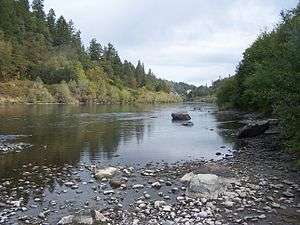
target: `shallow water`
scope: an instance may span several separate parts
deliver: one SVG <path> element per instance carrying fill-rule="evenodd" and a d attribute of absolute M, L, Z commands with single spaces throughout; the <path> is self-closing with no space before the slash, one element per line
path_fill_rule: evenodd
<path fill-rule="evenodd" d="M 46 165 L 62 165 L 66 163 L 73 165 L 80 163 L 100 162 L 104 164 L 113 164 L 117 163 L 124 164 L 138 163 L 143 164 L 153 161 L 175 162 L 179 160 L 202 159 L 216 159 L 216 152 L 226 153 L 232 146 L 232 140 L 223 134 L 222 126 L 224 118 L 219 118 L 213 113 L 216 109 L 214 105 L 202 104 L 152 105 L 124 106 L 104 106 L 100 105 L 84 106 L 50 105 L 28 105 L 0 106 L 0 143 L 13 144 L 17 145 L 21 143 L 25 145 L 23 150 L 16 148 L 18 153 L 14 152 L 0 155 L 0 177 L 6 176 L 12 170 L 29 163 Z M 170 114 L 179 111 L 188 111 L 195 126 L 185 127 L 179 122 L 172 122 Z"/>
<path fill-rule="evenodd" d="M 96 209 L 115 206 L 120 203 L 126 207 L 135 199 L 139 198 L 141 194 L 130 188 L 126 191 L 117 191 L 114 197 L 104 195 L 103 190 L 111 189 L 107 183 L 95 180 L 89 166 L 96 163 L 99 168 L 108 165 L 133 166 L 137 169 L 151 163 L 153 168 L 183 161 L 221 158 L 233 149 L 233 140 L 230 133 L 237 125 L 235 115 L 216 113 L 216 106 L 209 104 L 195 104 L 183 103 L 171 105 L 104 106 L 99 105 L 85 106 L 47 105 L 24 105 L 0 106 L 0 207 L 6 205 L 4 210 L 0 211 L 0 224 L 11 224 L 23 218 L 27 218 L 30 224 L 40 224 L 43 219 L 37 218 L 40 213 L 48 211 L 46 220 L 51 224 L 56 224 L 61 217 L 87 209 Z M 191 115 L 194 126 L 190 127 L 183 126 L 182 122 L 171 122 L 171 112 L 186 111 Z M 141 182 L 146 183 L 140 176 L 134 176 L 128 181 L 127 186 Z M 157 192 L 147 188 L 153 199 L 161 199 Z M 13 200 L 21 203 L 20 207 L 15 207 Z M 74 183 L 75 187 L 66 185 L 69 180 Z M 160 190 L 167 192 L 166 186 Z M 216 156 L 217 151 L 222 155 Z"/>

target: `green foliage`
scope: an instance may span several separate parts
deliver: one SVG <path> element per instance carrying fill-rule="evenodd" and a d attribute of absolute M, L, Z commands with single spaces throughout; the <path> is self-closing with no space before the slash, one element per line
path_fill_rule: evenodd
<path fill-rule="evenodd" d="M 283 136 L 287 141 L 288 145 L 296 149 L 300 149 L 300 137 L 299 133 L 300 127 L 300 41 L 300 2 L 296 9 L 288 11 L 282 13 L 282 21 L 270 32 L 263 32 L 251 46 L 244 52 L 242 60 L 237 68 L 236 75 L 233 77 L 224 81 L 220 87 L 217 95 L 218 99 L 217 101 L 220 106 L 227 106 L 239 108 L 245 110 L 254 110 L 269 114 L 274 114 L 278 116 L 280 120 Z"/>
<path fill-rule="evenodd" d="M 57 84 L 53 86 L 53 95 L 58 103 L 64 103 L 73 104 L 77 102 L 75 98 L 73 97 L 71 92 L 68 86 L 65 81 L 63 81 L 59 84 Z"/>
<path fill-rule="evenodd" d="M 96 61 L 101 59 L 102 55 L 103 52 L 102 47 L 100 43 L 99 42 L 98 44 L 96 39 L 92 39 L 90 43 L 89 49 L 88 49 L 91 60 Z"/>
<path fill-rule="evenodd" d="M 12 77 L 11 72 L 11 71 L 13 64 L 12 47 L 11 43 L 4 40 L 4 38 L 3 34 L 0 33 L 0 56 L 1 54 L 0 61 L 0 80 L 6 80 L 11 77 Z"/>
<path fill-rule="evenodd" d="M 217 104 L 221 106 L 221 105 L 225 108 L 229 108 L 233 107 L 233 102 L 235 101 L 234 97 L 236 96 L 237 83 L 235 78 L 233 76 L 232 78 L 228 78 L 223 80 L 222 84 L 220 86 L 217 90 L 216 97 L 217 95 Z"/>
<path fill-rule="evenodd" d="M 204 97 L 208 96 L 212 94 L 212 91 L 210 87 L 204 86 L 200 85 L 202 86 L 197 87 L 190 91 L 187 95 L 188 99 L 195 100 L 195 99 Z"/>
<path fill-rule="evenodd" d="M 164 92 L 174 100 L 171 90 L 171 84 L 164 80 L 158 79 L 150 69 L 147 74 L 143 64 L 140 60 L 136 66 L 126 60 L 122 62 L 116 49 L 111 43 L 104 47 L 93 38 L 87 50 L 83 47 L 79 31 L 75 29 L 72 21 L 67 21 L 64 16 L 56 16 L 55 11 L 51 8 L 47 15 L 44 10 L 44 0 L 33 0 L 30 8 L 29 0 L 0 0 L 0 82 L 8 83 L 22 80 L 27 84 L 33 84 L 25 87 L 18 101 L 33 102 L 46 102 L 73 103 L 77 102 L 120 103 L 137 101 L 155 102 L 163 97 L 155 98 Z M 137 92 L 144 97 L 136 97 Z M 10 95 L 12 90 L 18 90 L 8 88 Z M 47 88 L 51 91 L 52 96 L 48 93 Z"/>
<path fill-rule="evenodd" d="M 32 103 L 50 103 L 54 102 L 54 99 L 52 95 L 51 95 L 46 87 L 45 88 L 42 81 L 39 77 L 33 84 L 29 91 L 27 98 L 27 102 Z"/>

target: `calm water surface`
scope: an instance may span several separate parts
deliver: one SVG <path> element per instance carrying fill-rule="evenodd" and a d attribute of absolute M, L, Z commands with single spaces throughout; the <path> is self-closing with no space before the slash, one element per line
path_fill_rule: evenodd
<path fill-rule="evenodd" d="M 28 105 L 0 106 L 0 143 L 11 143 L 28 145 L 25 149 L 17 153 L 0 154 L 0 176 L 4 177 L 14 169 L 20 168 L 24 164 L 32 163 L 41 165 L 56 166 L 56 165 L 100 162 L 104 164 L 112 164 L 117 163 L 124 164 L 139 163 L 143 164 L 152 161 L 161 161 L 172 162 L 199 158 L 212 159 L 216 158 L 216 152 L 226 152 L 232 148 L 232 140 L 223 134 L 221 127 L 223 120 L 217 117 L 215 113 L 215 106 L 208 104 L 187 104 L 165 105 L 112 106 L 93 105 L 89 106 L 43 105 Z M 179 123 L 171 122 L 171 112 L 188 111 L 195 126 L 186 127 Z"/>
<path fill-rule="evenodd" d="M 64 216 L 76 213 L 87 213 L 83 210 L 119 207 L 118 202 L 126 209 L 137 199 L 141 198 L 141 193 L 129 188 L 125 191 L 118 191 L 112 196 L 105 195 L 103 191 L 111 188 L 107 182 L 95 180 L 89 168 L 90 164 L 96 164 L 100 167 L 110 164 L 114 165 L 134 166 L 136 173 L 125 183 L 129 187 L 137 183 L 145 183 L 147 178 L 140 177 L 140 167 L 151 161 L 154 168 L 164 165 L 164 162 L 172 163 L 194 159 L 217 159 L 216 152 L 227 153 L 232 147 L 232 140 L 227 131 L 233 130 L 236 125 L 232 117 L 217 113 L 215 106 L 207 104 L 178 104 L 172 105 L 106 106 L 28 105 L 0 106 L 0 204 L 11 204 L 6 208 L 0 208 L 0 224 L 19 224 L 19 218 L 31 218 L 28 224 L 46 224 L 38 217 L 41 212 L 48 211 L 46 220 L 48 224 L 56 224 Z M 186 127 L 180 122 L 175 123 L 171 121 L 171 112 L 188 111 L 195 126 Z M 142 189 L 150 194 L 152 199 L 162 200 L 158 192 L 151 188 Z M 19 206 L 11 208 L 12 201 L 20 202 L 21 210 Z M 8 153 L 1 153 L 1 148 L 14 149 Z M 163 186 L 160 191 L 169 193 L 168 186 Z M 175 200 L 175 195 L 171 195 L 168 205 Z M 72 181 L 73 186 L 69 187 L 66 182 Z M 177 181 L 173 184 L 179 187 Z M 173 180 L 172 176 L 166 178 Z"/>

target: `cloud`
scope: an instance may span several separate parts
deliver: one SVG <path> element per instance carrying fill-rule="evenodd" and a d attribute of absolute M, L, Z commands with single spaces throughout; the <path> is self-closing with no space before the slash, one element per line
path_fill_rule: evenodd
<path fill-rule="evenodd" d="M 221 76 L 223 77 L 234 73 L 235 68 L 242 56 L 242 52 L 253 42 L 259 33 L 267 27 L 272 27 L 280 20 L 279 14 L 282 9 L 288 9 L 296 6 L 298 0 L 250 0 L 246 1 L 238 0 L 158 0 L 108 0 L 68 0 L 64 1 L 56 0 L 45 1 L 46 9 L 54 8 L 58 15 L 62 14 L 75 22 L 82 32 L 82 37 L 85 44 L 92 38 L 96 38 L 100 42 L 105 44 L 110 42 L 115 45 L 123 59 L 128 59 L 136 63 L 139 58 L 160 77 L 178 81 L 183 81 L 199 85 L 207 83 Z"/>

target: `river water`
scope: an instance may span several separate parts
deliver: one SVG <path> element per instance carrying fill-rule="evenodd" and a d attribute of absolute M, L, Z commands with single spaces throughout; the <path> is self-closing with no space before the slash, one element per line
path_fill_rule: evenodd
<path fill-rule="evenodd" d="M 100 105 L 84 106 L 50 105 L 28 105 L 0 106 L 0 143 L 12 144 L 6 152 L 12 152 L 0 156 L 0 177 L 8 172 L 27 163 L 55 165 L 85 163 L 91 162 L 112 163 L 145 163 L 153 161 L 159 161 L 174 162 L 180 160 L 186 160 L 203 158 L 208 159 L 216 159 L 216 152 L 226 153 L 232 146 L 232 140 L 223 135 L 219 127 L 224 121 L 220 120 L 213 112 L 217 109 L 211 104 L 196 104 L 156 105 L 121 106 L 104 106 Z M 171 122 L 171 112 L 188 111 L 191 116 L 194 126 L 190 127 L 183 126 L 180 122 Z"/>
<path fill-rule="evenodd" d="M 103 191 L 111 188 L 107 183 L 96 181 L 88 168 L 96 163 L 100 168 L 108 165 L 141 168 L 150 164 L 157 164 L 161 165 L 193 160 L 209 160 L 222 158 L 227 154 L 231 155 L 233 148 L 233 138 L 228 131 L 237 126 L 231 116 L 227 117 L 216 112 L 217 108 L 211 104 L 180 103 L 168 105 L 151 105 L 111 106 L 93 105 L 83 106 L 61 105 L 20 105 L 0 106 L 0 224 L 13 224 L 23 218 L 28 219 L 29 224 L 38 224 L 42 221 L 47 221 L 51 224 L 56 224 L 60 217 L 88 208 L 102 208 L 121 203 L 126 206 L 139 197 L 140 193 L 130 189 L 126 192 L 117 192 L 115 197 L 107 197 Z M 171 122 L 171 112 L 187 111 L 192 118 L 193 126 L 183 126 L 183 122 Z M 128 186 L 140 182 L 146 182 L 137 177 L 128 181 Z M 43 219 L 37 217 L 43 211 L 48 217 Z M 155 192 L 147 189 L 156 199 L 160 198 Z M 67 182 L 73 182 L 72 187 L 68 186 Z"/>

